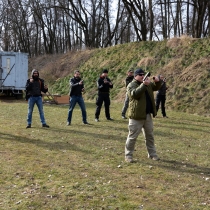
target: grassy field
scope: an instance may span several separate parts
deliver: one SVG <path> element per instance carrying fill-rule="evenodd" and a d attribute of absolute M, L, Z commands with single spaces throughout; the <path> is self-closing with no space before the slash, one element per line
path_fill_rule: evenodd
<path fill-rule="evenodd" d="M 210 118 L 179 112 L 168 111 L 168 119 L 163 118 L 159 115 L 154 121 L 154 130 L 157 152 L 162 161 L 156 162 L 148 159 L 144 142 L 142 135 L 139 136 L 136 145 L 136 150 L 134 154 L 135 164 L 124 163 L 124 149 L 126 138 L 128 132 L 127 128 L 128 120 L 121 120 L 121 112 L 122 104 L 113 102 L 111 106 L 111 116 L 115 119 L 112 123 L 105 119 L 103 107 L 98 124 L 94 119 L 95 103 L 86 101 L 89 125 L 82 125 L 81 112 L 77 106 L 73 112 L 72 126 L 66 126 L 68 106 L 44 105 L 46 119 L 51 128 L 41 128 L 38 112 L 36 106 L 34 111 L 32 129 L 26 129 L 27 103 L 22 101 L 0 101 L 0 209 L 5 210 L 11 209 L 16 210 L 78 210 L 140 210 L 183 210 L 199 210 L 210 209 L 210 128 Z"/>

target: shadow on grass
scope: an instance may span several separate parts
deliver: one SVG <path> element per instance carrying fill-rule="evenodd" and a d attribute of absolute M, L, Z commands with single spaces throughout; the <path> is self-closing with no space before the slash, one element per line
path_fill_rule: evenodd
<path fill-rule="evenodd" d="M 167 118 L 157 117 L 153 120 L 157 120 L 159 122 L 173 122 L 174 124 L 178 124 L 182 123 L 180 124 L 193 125 L 197 125 L 195 126 L 200 125 L 197 123 L 201 123 L 202 126 L 205 122 L 207 125 L 210 124 L 210 118 L 206 118 L 202 120 L 196 119 L 198 118 L 193 119 L 193 120 L 189 118 L 190 119 L 186 119 L 173 117 Z"/>
<path fill-rule="evenodd" d="M 0 138 L 3 140 L 8 140 L 26 144 L 33 144 L 39 147 L 40 147 L 51 150 L 58 150 L 56 151 L 63 150 L 71 150 L 88 154 L 92 153 L 91 152 L 91 151 L 82 147 L 82 148 L 77 146 L 76 144 L 71 142 L 71 139 L 69 142 L 68 140 L 56 142 L 47 142 L 42 140 L 38 138 L 34 139 L 32 139 L 25 137 L 12 135 L 10 134 L 0 133 Z M 205 167 L 199 166 L 195 164 L 182 162 L 174 160 L 171 160 L 161 159 L 161 161 L 155 162 L 150 162 L 149 164 L 158 167 L 163 168 L 174 171 L 178 171 L 183 173 L 198 174 L 202 175 L 200 174 L 210 175 L 210 169 L 209 167 Z M 98 137 L 98 134 L 90 134 L 82 131 L 82 135 L 90 135 L 94 138 Z M 58 131 L 56 130 L 62 131 L 62 129 L 54 129 L 54 131 Z M 107 135 L 103 135 L 104 138 Z M 148 162 L 144 163 L 148 164 Z"/>
<path fill-rule="evenodd" d="M 209 126 L 207 126 L 196 124 L 192 124 L 191 122 L 187 123 L 174 121 L 172 120 L 173 121 L 169 121 L 161 123 L 161 127 L 163 127 L 170 128 L 175 130 L 178 129 L 183 130 L 184 127 L 185 130 L 192 131 L 196 131 L 201 132 L 210 133 L 210 131 L 206 131 L 209 130 Z M 160 127 L 160 125 L 155 125 L 158 127 Z M 160 122 L 161 121 L 157 122 L 160 123 Z M 188 127 L 191 126 L 191 128 Z M 181 123 L 181 127 L 180 125 Z M 187 126 L 184 126 L 185 125 Z"/>
<path fill-rule="evenodd" d="M 68 111 L 69 108 L 69 104 L 56 104 L 48 103 L 44 103 L 45 106 L 48 106 L 62 109 L 66 109 Z M 92 102 L 87 102 L 85 101 L 86 110 L 87 109 L 92 109 L 96 108 L 96 104 Z M 80 109 L 79 105 L 77 103 L 75 107 L 77 110 L 77 108 Z"/>
<path fill-rule="evenodd" d="M 57 132 L 63 132 L 67 133 L 72 134 L 72 132 L 78 132 L 79 134 L 79 138 L 83 138 L 87 139 L 88 138 L 92 140 L 94 139 L 109 140 L 113 140 L 121 142 L 122 141 L 122 137 L 118 135 L 115 135 L 111 133 L 107 132 L 107 134 L 105 134 L 99 133 L 96 129 L 96 132 L 92 133 L 94 132 L 86 132 L 81 130 L 79 125 L 79 130 L 78 128 L 78 126 L 75 130 L 73 126 L 71 126 L 73 127 L 69 126 L 73 129 L 69 130 L 68 129 L 52 128 L 51 126 L 50 130 Z M 88 126 L 92 126 L 90 125 L 81 125 L 81 127 Z M 125 136 L 125 140 L 127 137 L 128 136 Z M 110 127 L 110 129 L 112 128 L 113 130 L 113 127 Z M 68 137 L 70 137 L 69 139 L 72 137 L 70 136 Z M 102 127 L 101 129 L 103 129 Z M 78 130 L 76 130 L 77 128 Z M 119 130 L 121 130 L 120 128 Z"/>
<path fill-rule="evenodd" d="M 150 162 L 150 165 L 154 165 L 154 166 L 163 168 L 174 171 L 178 171 L 183 173 L 187 173 L 200 175 L 204 174 L 206 175 L 210 175 L 210 169 L 209 167 L 205 167 L 199 166 L 195 164 L 182 162 L 174 160 L 170 160 L 162 159 L 158 162 L 158 166 L 157 164 L 151 164 Z"/>
<path fill-rule="evenodd" d="M 51 150 L 72 150 L 81 152 L 89 154 L 90 152 L 90 150 L 87 150 L 79 147 L 75 144 L 74 144 L 69 141 L 65 141 L 47 142 L 42 140 L 38 138 L 32 139 L 25 137 L 12 135 L 10 134 L 6 134 L 0 133 L 0 136 L 2 140 L 6 140 L 15 141 L 20 143 L 29 144 L 33 144 L 39 147 L 40 147 Z"/>
<path fill-rule="evenodd" d="M 81 148 L 77 146 L 74 140 L 76 138 L 85 140 L 84 139 L 96 140 L 97 139 L 110 141 L 111 140 L 122 142 L 122 137 L 117 135 L 109 134 L 111 133 L 104 134 L 100 133 L 100 134 L 97 132 L 93 133 L 82 131 L 80 127 L 78 130 L 78 127 L 69 126 L 70 129 L 55 128 L 51 127 L 48 131 L 59 133 L 63 133 L 68 134 L 69 132 L 69 138 L 68 140 L 64 139 L 66 140 L 61 139 L 61 135 L 59 139 L 60 140 L 56 139 L 55 142 L 49 141 L 44 141 L 39 138 L 33 138 L 33 139 L 21 136 L 17 136 L 9 134 L 4 133 L 0 133 L 0 138 L 3 139 L 15 141 L 23 143 L 28 143 L 36 145 L 40 147 L 46 148 L 52 150 L 71 150 L 78 151 L 86 153 L 90 153 L 90 150 L 84 149 Z M 73 138 L 71 134 L 74 132 L 74 133 L 78 132 L 78 136 L 74 137 Z M 92 126 L 90 125 L 80 125 L 83 126 Z M 37 129 L 35 128 L 31 128 L 35 130 Z M 110 129 L 112 128 L 114 127 L 110 127 Z M 37 128 L 38 130 L 41 128 Z M 125 138 L 126 140 L 126 135 Z"/>

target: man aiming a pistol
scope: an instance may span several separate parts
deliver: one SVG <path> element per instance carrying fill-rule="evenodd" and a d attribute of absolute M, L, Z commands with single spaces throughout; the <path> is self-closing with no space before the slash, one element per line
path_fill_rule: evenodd
<path fill-rule="evenodd" d="M 156 110 L 154 98 L 153 91 L 157 91 L 160 88 L 161 84 L 158 77 L 153 77 L 153 82 L 149 78 L 149 73 L 145 78 L 145 72 L 140 68 L 134 72 L 134 80 L 129 84 L 127 88 L 127 92 L 129 99 L 129 107 L 128 112 L 129 122 L 128 127 L 129 131 L 126 142 L 125 149 L 125 161 L 130 163 L 133 162 L 133 154 L 135 146 L 136 140 L 142 130 L 144 136 L 148 154 L 148 158 L 150 158 L 153 160 L 159 160 L 159 157 L 157 156 L 156 149 L 154 144 L 153 127 L 153 123 L 152 116 L 155 117 L 157 113 L 156 114 Z"/>

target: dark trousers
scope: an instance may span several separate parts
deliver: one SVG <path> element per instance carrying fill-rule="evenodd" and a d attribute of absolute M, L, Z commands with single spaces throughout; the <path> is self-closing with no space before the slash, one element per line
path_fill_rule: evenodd
<path fill-rule="evenodd" d="M 156 109 L 157 113 L 160 105 L 161 103 L 161 106 L 162 116 L 166 116 L 165 107 L 166 95 L 157 95 L 156 98 Z"/>
<path fill-rule="evenodd" d="M 96 107 L 95 118 L 99 119 L 99 117 L 101 109 L 103 103 L 104 101 L 105 112 L 106 118 L 109 119 L 110 117 L 110 100 L 109 93 L 99 93 L 96 101 Z"/>

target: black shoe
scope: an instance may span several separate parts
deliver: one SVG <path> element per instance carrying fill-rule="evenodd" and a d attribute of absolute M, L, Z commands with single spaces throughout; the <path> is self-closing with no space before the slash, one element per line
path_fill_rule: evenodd
<path fill-rule="evenodd" d="M 113 119 L 111 118 L 107 118 L 107 120 L 113 121 Z"/>
<path fill-rule="evenodd" d="M 28 124 L 26 127 L 26 129 L 29 128 L 31 128 L 31 124 Z"/>
<path fill-rule="evenodd" d="M 123 115 L 122 114 L 122 119 L 127 119 L 127 117 Z"/>
<path fill-rule="evenodd" d="M 49 128 L 50 126 L 46 124 L 43 124 L 42 127 L 44 127 Z"/>
<path fill-rule="evenodd" d="M 83 124 L 88 125 L 90 124 L 87 122 L 83 122 Z"/>

